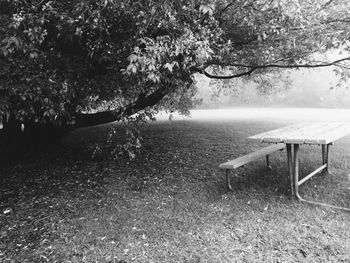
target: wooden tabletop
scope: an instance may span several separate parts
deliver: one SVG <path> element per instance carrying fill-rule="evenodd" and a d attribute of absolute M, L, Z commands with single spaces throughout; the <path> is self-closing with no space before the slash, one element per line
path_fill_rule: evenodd
<path fill-rule="evenodd" d="M 314 123 L 301 123 L 262 133 L 249 137 L 249 139 L 258 140 L 262 142 L 269 143 L 304 144 L 327 144 L 331 143 L 340 138 L 350 134 L 350 123 L 346 122 L 316 122 Z"/>

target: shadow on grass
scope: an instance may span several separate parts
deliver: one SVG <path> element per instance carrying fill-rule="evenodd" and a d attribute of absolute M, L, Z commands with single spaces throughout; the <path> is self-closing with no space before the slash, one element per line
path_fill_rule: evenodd
<path fill-rule="evenodd" d="M 237 183 L 233 192 L 228 192 L 225 187 L 224 174 L 218 168 L 220 163 L 257 149 L 263 146 L 244 139 L 253 134 L 279 127 L 279 123 L 235 121 L 215 123 L 177 121 L 154 123 L 143 128 L 144 148 L 134 160 L 109 158 L 108 151 L 102 152 L 97 161 L 91 159 L 91 145 L 105 142 L 109 126 L 99 126 L 72 132 L 62 141 L 60 146 L 50 151 L 24 155 L 11 163 L 0 163 L 1 182 L 0 225 L 0 261 L 7 262 L 69 262 L 167 262 L 273 262 L 277 260 L 287 262 L 348 260 L 349 236 L 348 214 L 306 205 L 290 200 L 288 195 L 286 153 L 277 153 L 270 158 L 274 170 L 266 172 L 264 160 L 255 162 L 238 171 L 244 178 L 243 184 Z M 349 140 L 344 140 L 334 150 L 334 176 L 319 175 L 312 181 L 302 186 L 302 193 L 311 198 L 320 198 L 330 202 L 348 204 L 349 198 L 346 194 L 345 171 L 350 165 L 342 156 L 348 156 Z M 318 158 L 312 148 L 304 148 L 302 156 L 301 173 L 305 174 L 316 166 Z M 122 138 L 116 138 L 116 144 Z"/>

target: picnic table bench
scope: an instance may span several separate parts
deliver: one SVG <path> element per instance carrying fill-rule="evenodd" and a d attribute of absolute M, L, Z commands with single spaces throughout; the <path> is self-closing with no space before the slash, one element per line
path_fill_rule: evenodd
<path fill-rule="evenodd" d="M 267 168 L 271 169 L 269 158 L 269 155 L 272 153 L 283 150 L 286 146 L 282 143 L 277 143 L 279 144 L 272 145 L 258 150 L 249 154 L 242 156 L 239 157 L 233 160 L 220 164 L 219 168 L 221 169 L 225 169 L 226 178 L 226 182 L 228 189 L 232 190 L 231 182 L 230 177 L 229 170 L 234 170 L 249 163 L 258 159 L 265 156 L 266 160 Z"/>
<path fill-rule="evenodd" d="M 284 127 L 255 135 L 249 137 L 249 139 L 259 141 L 262 143 L 269 143 L 275 145 L 270 146 L 228 162 L 221 164 L 220 168 L 226 170 L 226 180 L 229 189 L 233 189 L 230 184 L 230 179 L 228 174 L 228 170 L 233 169 L 233 170 L 249 162 L 266 155 L 268 168 L 269 166 L 268 159 L 268 155 L 285 147 L 287 151 L 287 158 L 289 178 L 290 180 L 291 194 L 295 196 L 299 201 L 350 211 L 349 208 L 340 207 L 319 202 L 306 200 L 299 194 L 299 187 L 314 176 L 324 170 L 330 173 L 330 146 L 337 140 L 349 134 L 350 134 L 350 123 L 344 122 L 315 122 L 311 123 L 301 123 Z M 300 145 L 321 145 L 322 153 L 322 165 L 309 174 L 300 179 L 299 178 L 299 153 Z"/>

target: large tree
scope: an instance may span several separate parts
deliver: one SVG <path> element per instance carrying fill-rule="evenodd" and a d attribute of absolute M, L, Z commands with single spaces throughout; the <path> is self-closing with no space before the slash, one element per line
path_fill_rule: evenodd
<path fill-rule="evenodd" d="M 159 110 L 164 110 L 187 112 L 194 104 L 193 96 L 195 95 L 194 74 L 203 74 L 209 78 L 222 79 L 263 76 L 268 72 L 288 68 L 318 67 L 334 65 L 339 67 L 338 72 L 343 80 L 347 77 L 347 57 L 334 61 L 315 61 L 316 57 L 331 50 L 349 51 L 350 2 L 343 0 L 180 0 L 62 0 L 0 0 L 0 115 L 5 129 L 12 134 L 20 133 L 19 128 L 23 122 L 28 131 L 32 127 L 36 132 L 43 127 L 72 128 L 93 125 L 124 119 L 136 113 L 149 117 Z"/>

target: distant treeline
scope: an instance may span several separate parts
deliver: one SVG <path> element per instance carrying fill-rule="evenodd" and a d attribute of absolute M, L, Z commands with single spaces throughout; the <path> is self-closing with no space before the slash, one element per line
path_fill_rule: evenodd
<path fill-rule="evenodd" d="M 222 85 L 217 83 L 209 82 L 211 80 L 199 79 L 197 83 L 198 89 L 198 98 L 202 98 L 202 103 L 198 108 L 215 108 L 241 106 L 267 106 L 310 107 L 341 108 L 350 108 L 350 90 L 346 83 L 338 83 L 336 77 L 331 68 L 325 69 L 289 72 L 284 75 L 285 79 L 280 79 L 276 82 L 272 79 L 271 83 L 269 83 L 270 87 L 262 87 L 258 84 L 251 81 L 241 82 L 234 82 L 230 85 L 235 85 L 234 89 L 226 87 L 229 83 Z"/>

